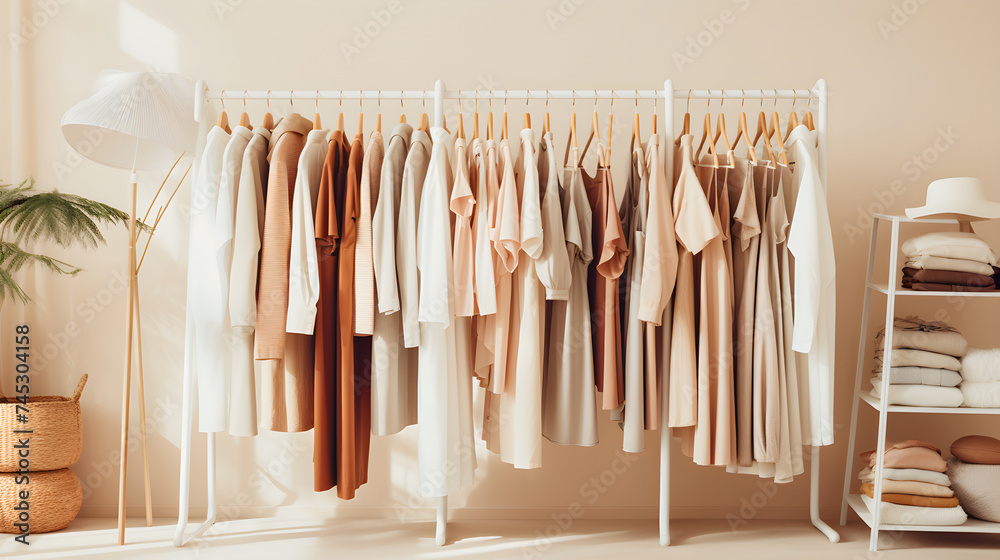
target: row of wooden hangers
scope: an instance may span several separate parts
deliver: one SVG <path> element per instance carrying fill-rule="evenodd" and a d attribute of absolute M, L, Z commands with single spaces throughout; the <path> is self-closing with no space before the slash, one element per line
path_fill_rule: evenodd
<path fill-rule="evenodd" d="M 787 121 L 788 125 L 784 134 L 780 133 L 780 119 L 777 109 L 777 95 L 774 99 L 774 109 L 769 122 L 763 107 L 764 90 L 761 90 L 761 109 L 758 116 L 756 134 L 751 142 L 746 113 L 743 108 L 746 100 L 745 90 L 741 90 L 745 94 L 740 103 L 741 110 L 738 122 L 738 132 L 734 141 L 730 144 L 726 130 L 725 116 L 723 111 L 725 99 L 724 94 L 721 100 L 714 135 L 712 131 L 711 99 L 707 100 L 707 111 L 704 120 L 703 133 L 694 157 L 698 165 L 706 165 L 717 168 L 734 168 L 734 163 L 731 159 L 734 147 L 743 139 L 747 148 L 748 157 L 753 165 L 760 165 L 755 150 L 760 140 L 764 141 L 764 150 L 768 158 L 762 165 L 772 169 L 777 166 L 788 167 L 788 162 L 785 144 L 792 130 L 800 124 L 798 114 L 795 108 L 798 97 L 793 94 L 792 107 Z M 812 94 L 810 92 L 802 122 L 811 130 L 815 130 L 814 119 L 811 109 Z M 690 90 L 681 133 L 690 134 Z M 717 142 L 723 140 L 727 162 L 723 164 L 719 162 Z M 702 150 L 707 141 L 708 155 L 713 159 L 711 164 L 700 163 Z M 778 150 L 776 154 L 772 138 L 776 142 Z"/>
<path fill-rule="evenodd" d="M 756 134 L 751 142 L 744 108 L 746 97 L 742 97 L 737 136 L 733 142 L 729 142 L 723 110 L 725 99 L 723 95 L 713 135 L 712 129 L 711 98 L 707 102 L 708 111 L 705 116 L 702 137 L 696 152 L 696 160 L 700 162 L 701 153 L 707 142 L 708 153 L 712 160 L 711 166 L 732 168 L 735 164 L 730 158 L 734 147 L 743 139 L 746 144 L 749 160 L 755 165 L 760 165 L 756 152 L 756 146 L 762 139 L 768 159 L 763 165 L 773 168 L 777 165 L 788 167 L 787 154 L 784 143 L 793 128 L 800 124 L 795 107 L 798 98 L 794 95 L 786 132 L 781 135 L 779 113 L 774 109 L 769 122 L 763 108 L 763 90 L 761 90 L 761 110 L 758 116 Z M 598 160 L 601 167 L 607 166 L 605 149 L 600 135 L 599 114 L 597 110 L 597 93 L 595 89 L 595 106 L 591 121 L 591 129 L 582 151 L 578 150 L 578 139 L 576 121 L 576 97 L 573 95 L 569 137 L 567 141 L 566 163 L 572 150 L 575 167 L 582 161 L 595 137 L 599 147 Z M 637 141 L 641 142 L 637 90 L 635 99 L 636 107 L 633 122 L 630 152 Z M 501 140 L 508 140 L 507 97 L 505 89 L 501 128 Z M 810 92 L 802 122 L 811 130 L 815 129 L 813 116 L 810 109 L 812 96 Z M 486 121 L 486 140 L 493 140 L 492 94 L 489 98 L 490 108 Z M 231 133 L 228 117 L 223 100 L 217 126 Z M 682 127 L 682 134 L 690 134 L 690 90 Z M 318 109 L 319 95 L 318 90 L 312 129 L 319 130 L 323 127 Z M 244 109 L 239 119 L 239 125 L 252 129 L 246 109 L 246 97 L 243 98 Z M 418 129 L 429 133 L 429 119 L 425 110 L 419 118 Z M 542 135 L 550 131 L 550 121 L 547 95 L 546 99 Z M 612 96 L 608 118 L 607 137 L 612 138 L 614 117 Z M 269 110 L 265 113 L 261 127 L 271 130 L 274 125 L 273 117 Z M 473 137 L 478 138 L 480 134 L 477 91 Z M 724 165 L 719 161 L 717 144 L 721 138 L 724 144 L 727 161 Z M 464 118 L 461 110 L 458 116 L 458 137 L 465 139 Z M 344 132 L 343 96 L 340 97 L 341 111 L 338 116 L 338 130 Z M 654 109 L 652 117 L 652 134 L 658 132 L 657 109 L 654 97 Z M 376 130 L 381 131 L 381 95 L 379 91 Z M 531 128 L 531 117 L 526 108 L 523 122 L 524 128 Z M 359 113 L 358 134 L 363 134 L 364 112 Z M 406 123 L 405 113 L 400 112 L 399 123 Z M 772 138 L 777 142 L 779 153 L 775 153 Z M 358 106 L 363 108 L 360 97 Z M 777 97 L 773 103 L 776 110 Z M 269 109 L 269 95 L 266 100 Z M 290 100 L 294 110 L 294 101 Z M 403 105 L 400 97 L 401 110 Z"/>

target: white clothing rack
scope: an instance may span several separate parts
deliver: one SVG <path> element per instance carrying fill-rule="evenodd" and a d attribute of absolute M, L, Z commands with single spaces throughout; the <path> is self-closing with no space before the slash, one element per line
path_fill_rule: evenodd
<path fill-rule="evenodd" d="M 503 99 L 537 100 L 564 99 L 580 100 L 647 99 L 662 100 L 666 146 L 673 145 L 673 102 L 695 99 L 724 100 L 746 99 L 775 100 L 780 99 L 817 100 L 817 127 L 821 178 L 825 186 L 827 173 L 827 85 L 825 79 L 819 79 L 812 88 L 800 90 L 786 89 L 674 90 L 672 80 L 665 80 L 663 90 L 446 90 L 443 82 L 438 79 L 433 90 L 235 90 L 209 91 L 204 81 L 196 83 L 195 118 L 200 123 L 208 100 L 289 100 L 294 107 L 295 101 L 344 100 L 365 101 L 434 99 L 435 126 L 444 126 L 444 99 L 492 100 Z M 180 547 L 207 531 L 216 521 L 215 486 L 215 434 L 207 433 L 208 505 L 207 518 L 192 535 L 185 538 L 189 509 L 191 438 L 193 423 L 194 380 L 186 369 L 183 383 L 181 457 L 181 481 L 178 524 L 175 532 L 174 545 Z M 660 430 L 659 523 L 660 545 L 669 546 L 669 485 L 670 431 L 667 426 L 667 382 L 662 387 L 661 425 Z M 819 447 L 813 446 L 811 450 L 810 517 L 814 526 L 835 543 L 839 541 L 839 534 L 819 518 Z M 439 546 L 446 544 L 447 512 L 447 497 L 437 498 L 436 519 L 436 541 Z M 665 149 L 665 176 L 672 177 L 673 149 Z"/>

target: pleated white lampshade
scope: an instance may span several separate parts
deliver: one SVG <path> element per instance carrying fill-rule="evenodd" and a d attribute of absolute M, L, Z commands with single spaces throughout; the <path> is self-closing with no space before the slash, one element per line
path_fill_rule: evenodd
<path fill-rule="evenodd" d="M 124 169 L 131 169 L 144 170 L 164 169 L 170 167 L 184 150 L 191 154 L 195 146 L 198 126 L 193 118 L 194 82 L 177 74 L 144 72 L 124 72 L 107 70 L 98 75 L 95 94 L 69 109 L 62 117 L 62 130 L 68 143 L 86 158 L 101 164 Z"/>

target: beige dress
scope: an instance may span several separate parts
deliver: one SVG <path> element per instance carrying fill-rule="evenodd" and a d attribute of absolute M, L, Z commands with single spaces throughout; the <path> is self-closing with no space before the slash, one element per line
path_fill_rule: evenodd
<path fill-rule="evenodd" d="M 673 209 L 675 230 L 678 243 L 678 265 L 673 306 L 669 376 L 668 426 L 672 428 L 694 427 L 698 422 L 699 390 L 698 382 L 699 364 L 696 312 L 699 302 L 697 298 L 694 256 L 699 253 L 720 235 L 717 220 L 699 181 L 692 160 L 693 136 L 689 134 L 680 137 L 680 149 L 676 163 L 679 167 L 673 197 Z"/>
<path fill-rule="evenodd" d="M 753 356 L 754 320 L 756 275 L 761 229 L 753 180 L 753 170 L 748 159 L 736 158 L 735 167 L 729 171 L 727 182 L 731 201 L 735 203 L 731 228 L 734 289 L 734 370 L 736 394 L 737 434 L 737 466 L 748 467 L 753 464 Z"/>
<path fill-rule="evenodd" d="M 660 423 L 661 387 L 664 377 L 662 355 L 670 355 L 669 343 L 672 314 L 669 307 L 672 298 L 677 274 L 678 252 L 672 207 L 672 177 L 668 181 L 664 164 L 659 134 L 652 134 L 647 141 L 645 157 L 648 181 L 647 193 L 648 203 L 646 232 L 644 239 L 643 261 L 638 309 L 638 319 L 648 324 L 646 329 L 645 408 L 645 428 L 649 430 L 656 429 Z"/>
<path fill-rule="evenodd" d="M 255 359 L 262 364 L 261 421 L 262 428 L 277 431 L 303 431 L 313 426 L 312 376 L 313 372 L 313 337 L 309 335 L 286 333 L 291 242 L 291 202 L 293 197 L 298 160 L 304 145 L 305 135 L 312 129 L 312 121 L 294 113 L 283 118 L 276 126 L 270 137 L 268 189 L 266 195 L 260 278 L 257 300 L 257 322 L 255 334 Z"/>
<path fill-rule="evenodd" d="M 373 215 L 373 264 L 375 280 L 377 309 L 374 319 L 372 370 L 372 434 L 386 435 L 398 432 L 403 428 L 417 423 L 417 351 L 404 345 L 396 267 L 396 224 L 398 217 L 404 167 L 413 127 L 405 123 L 399 123 L 390 135 L 382 165 L 378 196 Z"/>
<path fill-rule="evenodd" d="M 565 166 L 561 201 L 566 249 L 572 277 L 568 299 L 564 301 L 553 301 L 547 339 L 547 364 L 544 387 L 543 432 L 546 438 L 557 444 L 590 446 L 598 444 L 597 403 L 594 381 L 594 370 L 587 277 L 589 264 L 593 260 L 592 239 L 592 212 L 583 182 L 581 169 L 577 165 Z"/>
<path fill-rule="evenodd" d="M 612 418 L 620 421 L 623 431 L 623 451 L 636 453 L 645 450 L 646 404 L 649 397 L 646 393 L 646 376 L 656 374 L 646 371 L 647 363 L 646 354 L 655 351 L 655 346 L 647 347 L 646 324 L 638 319 L 641 297 L 641 283 L 645 253 L 647 206 L 647 169 L 644 155 L 641 145 L 636 145 L 632 151 L 631 170 L 626 186 L 626 193 L 623 202 L 623 210 L 628 213 L 628 229 L 630 258 L 627 271 L 622 277 L 627 284 L 622 289 L 625 293 L 625 304 L 622 311 L 626 319 L 623 323 L 625 355 L 624 363 L 625 395 L 624 410 L 618 415 L 612 413 Z"/>
<path fill-rule="evenodd" d="M 720 214 L 726 206 L 726 170 L 703 166 L 698 169 L 699 177 L 712 213 L 713 222 L 718 233 L 694 259 L 697 277 L 696 290 L 698 301 L 697 319 L 698 329 L 698 362 L 697 423 L 684 434 L 684 452 L 692 457 L 698 465 L 735 465 L 736 451 L 735 402 L 732 357 L 732 329 L 733 319 L 731 278 L 727 261 Z"/>
<path fill-rule="evenodd" d="M 476 344 L 475 353 L 475 374 L 481 387 L 486 387 L 490 384 L 495 356 L 495 325 L 497 309 L 496 282 L 496 256 L 491 235 L 494 227 L 499 184 L 497 173 L 497 154 L 495 142 L 491 140 L 484 142 L 477 138 L 472 142 L 472 159 L 470 163 L 470 179 L 475 185 L 476 206 L 473 224 L 475 251 L 475 276 L 476 316 L 474 320 Z"/>
<path fill-rule="evenodd" d="M 775 279 L 771 272 L 776 258 L 774 231 L 772 227 L 771 196 L 773 170 L 761 169 L 759 173 L 755 171 L 754 178 L 758 200 L 766 201 L 762 213 L 762 232 L 758 260 L 755 305 L 753 356 L 753 421 L 754 461 L 774 464 L 779 458 L 781 430 L 780 367 L 781 358 L 779 354 L 776 310 L 771 283 Z"/>

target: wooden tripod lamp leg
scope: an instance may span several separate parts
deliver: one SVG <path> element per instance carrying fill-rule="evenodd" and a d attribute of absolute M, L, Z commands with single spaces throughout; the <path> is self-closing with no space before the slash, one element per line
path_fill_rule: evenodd
<path fill-rule="evenodd" d="M 140 427 L 140 436 L 144 485 L 146 522 L 148 527 L 152 526 L 151 488 L 148 462 L 144 386 L 141 323 L 138 276 L 133 279 L 133 287 L 132 292 L 134 299 L 137 360 L 138 404 Z"/>
<path fill-rule="evenodd" d="M 133 310 L 134 298 L 132 297 L 135 280 L 135 234 L 136 224 L 135 220 L 137 188 L 137 178 L 133 170 L 131 181 L 131 211 L 129 217 L 127 273 L 127 290 L 129 294 L 127 302 L 126 339 L 122 404 L 121 440 L 120 459 L 121 457 L 119 488 L 118 519 L 118 544 L 123 545 L 125 541 L 125 513 L 129 408 L 132 353 Z"/>

